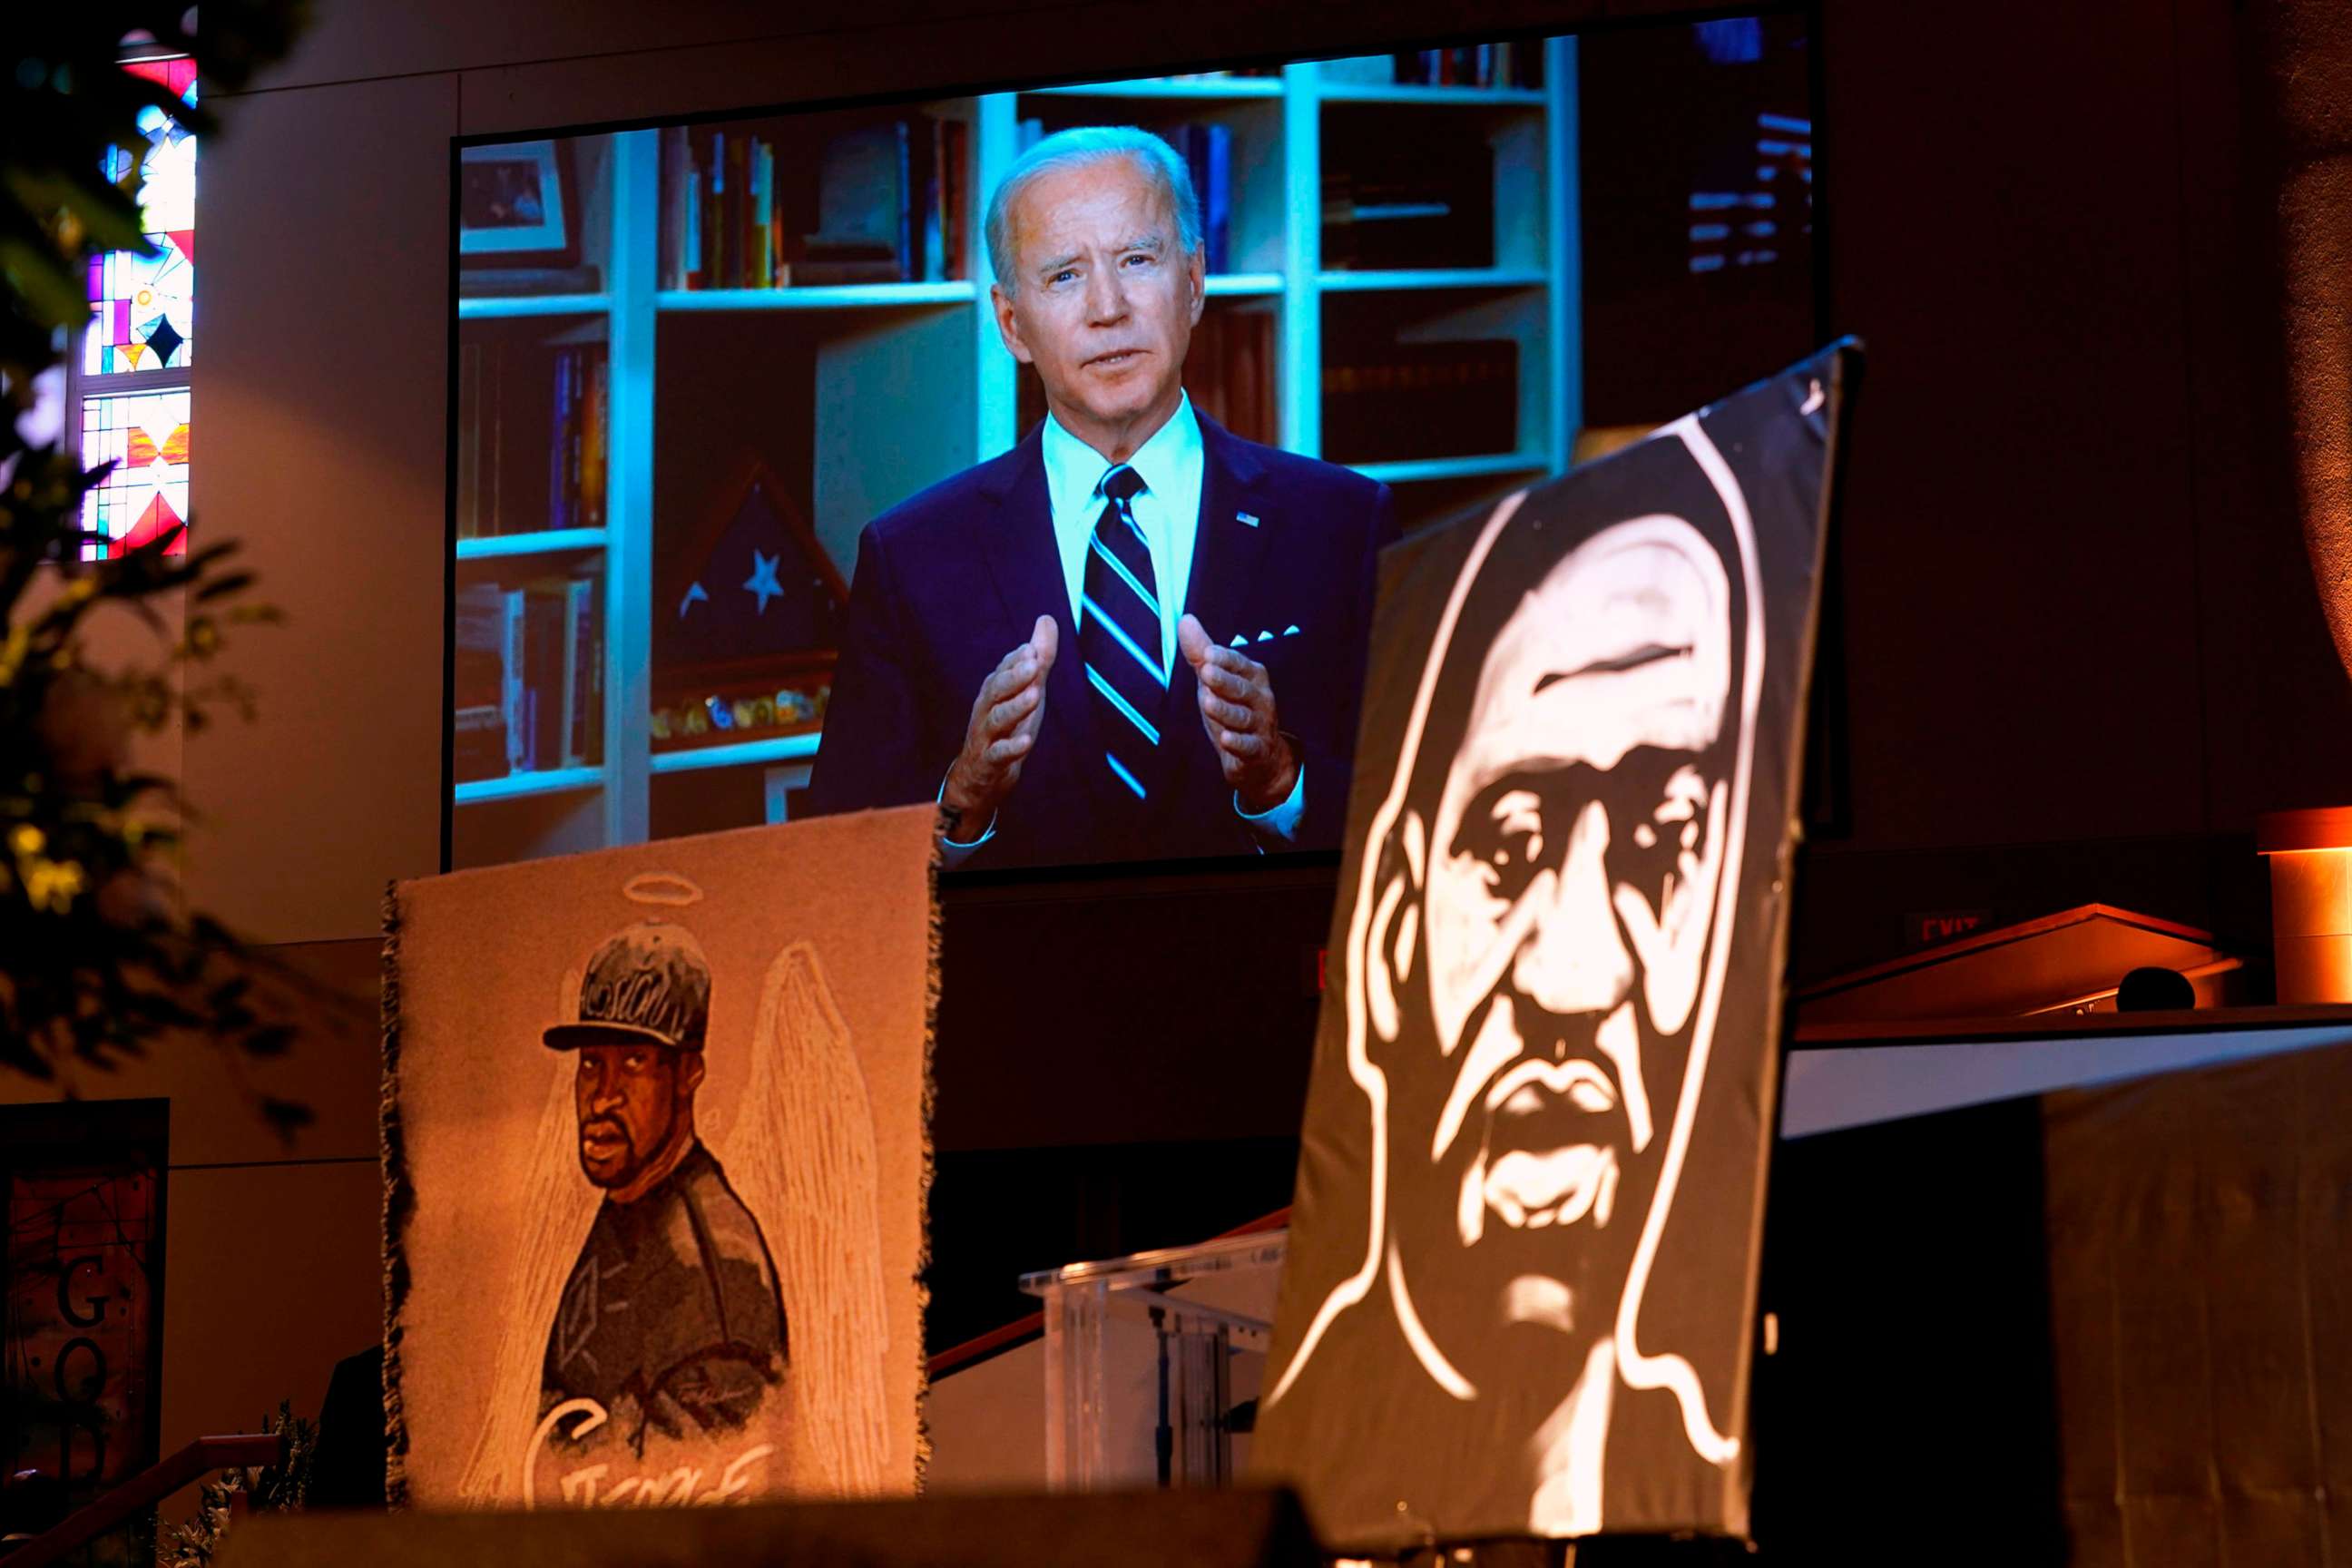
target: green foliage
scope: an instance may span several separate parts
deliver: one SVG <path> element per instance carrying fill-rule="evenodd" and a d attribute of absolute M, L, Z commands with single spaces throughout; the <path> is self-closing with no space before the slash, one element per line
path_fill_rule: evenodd
<path fill-rule="evenodd" d="M 177 723 L 192 733 L 221 709 L 250 713 L 252 694 L 217 665 L 228 634 L 277 617 L 244 596 L 251 582 L 225 542 L 170 556 L 168 538 L 101 562 L 82 562 L 81 499 L 105 478 L 55 445 L 33 447 L 17 430 L 37 377 L 79 344 L 88 258 L 105 249 L 147 249 L 140 230 L 137 166 L 118 185 L 102 177 L 107 147 L 141 147 L 140 111 L 160 108 L 203 135 L 216 132 L 211 114 L 119 68 L 122 41 L 138 31 L 195 58 L 207 91 L 233 91 L 286 51 L 305 19 L 306 0 L 206 0 L 198 37 L 194 8 L 146 0 L 86 0 L 19 9 L 0 58 L 0 1068 L 51 1080 L 73 1062 L 102 1069 L 183 1031 L 257 1058 L 281 1053 L 290 1041 L 282 1009 L 264 1005 L 272 987 L 299 994 L 299 981 L 259 959 L 216 921 L 184 910 L 171 879 L 181 830 L 192 814 L 174 780 L 130 768 L 130 736 Z M 128 668 L 97 668 L 89 654 L 91 616 L 127 610 L 155 632 L 152 659 Z M 261 1109 L 286 1128 L 305 1119 L 300 1108 L 262 1100 Z M 184 619 L 175 637 L 166 612 L 184 603 Z"/>
<path fill-rule="evenodd" d="M 158 1568 L 209 1568 L 239 1503 L 248 1511 L 300 1511 L 305 1505 L 313 1470 L 318 1433 L 315 1424 L 293 1415 L 289 1403 L 281 1402 L 278 1413 L 266 1423 L 264 1429 L 286 1437 L 286 1458 L 279 1466 L 230 1469 L 201 1488 L 198 1510 L 184 1523 L 173 1528 L 159 1544 Z"/>

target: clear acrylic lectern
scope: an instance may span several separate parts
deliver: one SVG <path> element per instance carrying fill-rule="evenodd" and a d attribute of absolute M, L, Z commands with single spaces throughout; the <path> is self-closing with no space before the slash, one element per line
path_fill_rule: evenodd
<path fill-rule="evenodd" d="M 1253 1406 L 1266 1352 L 1275 1291 L 1286 1249 L 1286 1231 L 1271 1230 L 1024 1275 L 1020 1285 L 1044 1304 L 1047 1479 L 1058 1490 L 1089 1490 L 1140 1485 L 1214 1486 L 1232 1477 L 1235 1460 L 1234 1438 L 1249 1423 L 1235 1417 L 1236 1405 Z"/>

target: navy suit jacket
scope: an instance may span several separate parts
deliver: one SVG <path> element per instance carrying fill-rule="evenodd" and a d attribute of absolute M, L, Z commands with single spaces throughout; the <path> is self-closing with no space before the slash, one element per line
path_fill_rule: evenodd
<path fill-rule="evenodd" d="M 809 795 L 817 814 L 931 802 L 961 747 L 980 685 L 1044 615 L 1055 620 L 1061 636 L 1036 744 L 972 868 L 1252 853 L 1255 848 L 1198 714 L 1196 678 L 1180 654 L 1161 715 L 1162 769 L 1141 812 L 1102 763 L 1105 750 L 1078 658 L 1069 595 L 1052 525 L 1040 426 L 1007 453 L 926 489 L 867 525 L 860 539 L 838 665 Z M 1267 668 L 1281 727 L 1297 741 L 1305 770 L 1305 811 L 1295 843 L 1298 848 L 1336 847 L 1343 826 L 1372 607 L 1377 552 L 1396 535 L 1388 488 L 1347 469 L 1244 440 L 1200 415 L 1204 475 L 1188 609 L 1221 647 L 1244 638 L 1243 650 Z"/>

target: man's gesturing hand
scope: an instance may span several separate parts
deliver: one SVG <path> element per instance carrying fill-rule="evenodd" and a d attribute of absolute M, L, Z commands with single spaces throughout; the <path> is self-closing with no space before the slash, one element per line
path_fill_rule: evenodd
<path fill-rule="evenodd" d="M 1052 616 L 1039 616 L 1030 639 L 1011 650 L 982 683 L 972 707 L 963 747 L 948 772 L 941 794 L 942 804 L 959 813 L 954 837 L 961 842 L 978 837 L 1018 781 L 1024 760 L 1033 748 L 1042 722 L 1048 675 L 1056 656 L 1059 630 Z"/>
<path fill-rule="evenodd" d="M 1300 767 L 1294 745 L 1278 729 L 1276 701 L 1265 667 L 1235 649 L 1215 646 L 1196 616 L 1186 614 L 1178 628 L 1180 648 L 1197 677 L 1199 707 L 1202 723 L 1216 751 L 1225 782 L 1234 790 L 1244 810 L 1255 816 L 1272 809 L 1290 796 Z"/>

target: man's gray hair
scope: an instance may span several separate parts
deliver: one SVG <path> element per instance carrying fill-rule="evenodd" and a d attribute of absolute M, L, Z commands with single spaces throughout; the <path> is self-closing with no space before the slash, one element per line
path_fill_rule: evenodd
<path fill-rule="evenodd" d="M 1161 137 L 1135 126 L 1085 126 L 1066 130 L 1043 138 L 1017 159 L 992 195 L 983 225 L 996 284 L 1009 296 L 1016 290 L 1011 218 L 1012 208 L 1028 186 L 1050 174 L 1117 158 L 1129 159 L 1158 186 L 1176 216 L 1179 241 L 1187 258 L 1202 255 L 1202 227 L 1198 196 L 1186 161 Z"/>

